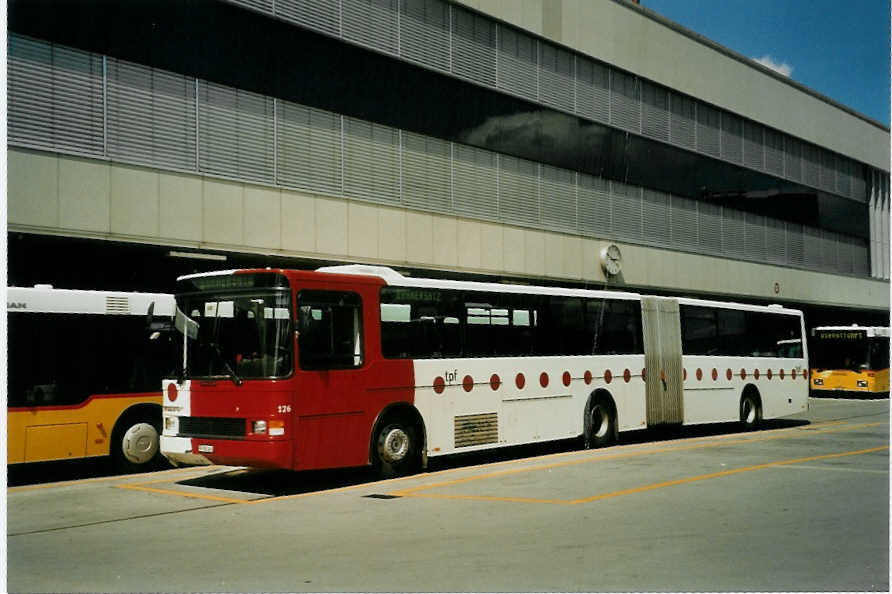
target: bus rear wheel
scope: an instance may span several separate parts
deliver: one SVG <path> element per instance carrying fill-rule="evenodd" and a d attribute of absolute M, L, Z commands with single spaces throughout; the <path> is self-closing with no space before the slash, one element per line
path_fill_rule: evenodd
<path fill-rule="evenodd" d="M 420 466 L 420 442 L 419 431 L 415 425 L 403 419 L 398 418 L 385 421 L 376 432 L 373 443 L 373 467 L 380 478 L 390 478 L 409 475 L 417 472 Z"/>
<path fill-rule="evenodd" d="M 615 410 L 606 398 L 601 397 L 593 400 L 587 408 L 584 429 L 584 448 L 589 449 L 605 447 L 614 443 L 616 435 L 616 417 Z"/>
<path fill-rule="evenodd" d="M 740 407 L 740 422 L 743 430 L 748 431 L 756 429 L 761 421 L 762 413 L 760 404 L 758 398 L 751 393 L 742 396 Z"/>

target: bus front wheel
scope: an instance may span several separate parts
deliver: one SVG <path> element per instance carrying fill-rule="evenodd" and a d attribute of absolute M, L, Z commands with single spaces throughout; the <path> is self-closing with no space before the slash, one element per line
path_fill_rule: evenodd
<path fill-rule="evenodd" d="M 373 445 L 373 465 L 380 478 L 390 478 L 409 475 L 417 472 L 420 466 L 420 453 L 419 432 L 415 425 L 401 418 L 387 420 L 383 423 L 376 433 Z"/>

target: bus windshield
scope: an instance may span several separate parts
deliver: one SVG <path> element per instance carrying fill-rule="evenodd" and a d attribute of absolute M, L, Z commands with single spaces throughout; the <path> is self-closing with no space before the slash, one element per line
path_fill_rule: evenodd
<path fill-rule="evenodd" d="M 291 374 L 293 346 L 290 296 L 287 290 L 259 290 L 247 292 L 204 292 L 177 296 L 178 307 L 199 326 L 195 340 L 187 337 L 186 377 L 230 377 L 238 383 L 241 379 L 274 378 Z"/>
<path fill-rule="evenodd" d="M 857 371 L 869 368 L 869 341 L 864 335 L 855 337 L 837 338 L 819 338 L 815 339 L 814 351 L 812 355 L 812 367 L 816 369 L 832 369 Z"/>

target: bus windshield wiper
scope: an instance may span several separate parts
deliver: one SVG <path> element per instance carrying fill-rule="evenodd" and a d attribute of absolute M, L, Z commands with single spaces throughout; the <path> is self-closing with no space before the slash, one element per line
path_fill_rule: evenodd
<path fill-rule="evenodd" d="M 218 345 L 214 342 L 209 342 L 208 345 L 217 356 L 217 357 L 223 365 L 225 369 L 228 373 L 231 379 L 236 386 L 240 386 L 243 381 L 236 373 L 228 363 L 224 357 Z"/>

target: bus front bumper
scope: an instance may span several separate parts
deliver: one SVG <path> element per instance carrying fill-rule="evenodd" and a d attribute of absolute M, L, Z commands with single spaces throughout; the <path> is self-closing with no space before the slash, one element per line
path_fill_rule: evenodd
<path fill-rule="evenodd" d="M 214 465 L 245 466 L 263 468 L 290 468 L 292 464 L 292 441 L 283 439 L 266 441 L 212 439 L 161 435 L 161 453 L 176 465 Z"/>

